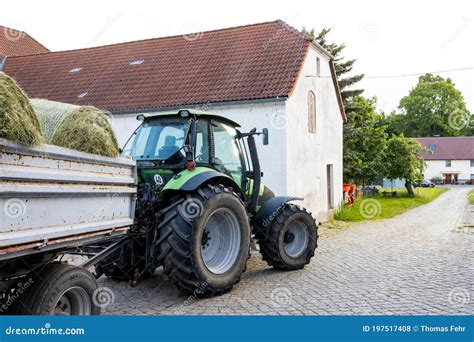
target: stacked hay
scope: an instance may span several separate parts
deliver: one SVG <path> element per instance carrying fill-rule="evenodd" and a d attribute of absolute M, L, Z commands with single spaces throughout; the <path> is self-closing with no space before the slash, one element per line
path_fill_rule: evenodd
<path fill-rule="evenodd" d="M 34 145 L 43 143 L 40 125 L 28 98 L 26 95 L 13 79 L 0 71 L 0 138 L 3 138 L 22 143 L 26 145 Z"/>
<path fill-rule="evenodd" d="M 40 99 L 32 99 L 31 102 L 39 120 L 46 143 L 73 149 L 84 152 L 106 156 L 115 157 L 119 155 L 119 148 L 114 133 L 105 113 L 97 108 L 90 106 L 83 106 L 83 107 Z"/>

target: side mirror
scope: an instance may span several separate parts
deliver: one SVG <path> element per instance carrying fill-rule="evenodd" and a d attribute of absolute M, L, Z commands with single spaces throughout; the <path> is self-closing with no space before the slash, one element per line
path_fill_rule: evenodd
<path fill-rule="evenodd" d="M 263 134 L 263 145 L 268 145 L 269 143 L 269 137 L 268 128 L 263 128 L 262 132 Z"/>

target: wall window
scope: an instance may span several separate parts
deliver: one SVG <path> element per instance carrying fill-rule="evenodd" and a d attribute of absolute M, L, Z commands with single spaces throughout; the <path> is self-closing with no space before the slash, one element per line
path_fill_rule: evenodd
<path fill-rule="evenodd" d="M 470 167 L 474 167 L 474 160 L 470 160 Z"/>
<path fill-rule="evenodd" d="M 316 131 L 316 97 L 314 92 L 309 90 L 308 95 L 308 100 L 307 98 L 308 104 L 308 132 L 311 133 L 315 133 Z"/>
<path fill-rule="evenodd" d="M 474 180 L 474 174 L 470 174 L 470 179 L 473 180 Z"/>
<path fill-rule="evenodd" d="M 451 167 L 451 160 L 446 160 L 445 163 L 446 168 L 447 167 Z"/>
<path fill-rule="evenodd" d="M 320 77 L 321 73 L 321 65 L 320 58 L 318 57 L 316 57 L 316 73 L 317 77 Z"/>

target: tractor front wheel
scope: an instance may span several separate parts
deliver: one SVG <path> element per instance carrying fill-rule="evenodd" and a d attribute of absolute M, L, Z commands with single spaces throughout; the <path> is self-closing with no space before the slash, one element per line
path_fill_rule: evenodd
<path fill-rule="evenodd" d="M 181 202 L 166 212 L 159 230 L 162 243 L 159 258 L 164 263 L 164 272 L 175 281 L 178 287 L 197 296 L 211 296 L 223 293 L 231 289 L 240 279 L 241 275 L 244 271 L 249 255 L 251 232 L 247 213 L 241 200 L 232 190 L 221 185 L 207 185 L 176 200 Z"/>
<path fill-rule="evenodd" d="M 259 241 L 260 251 L 264 259 L 269 265 L 281 270 L 291 270 L 300 269 L 309 263 L 317 246 L 317 226 L 311 214 L 304 209 L 292 204 L 286 204 L 265 230 L 261 228 L 257 236 Z"/>

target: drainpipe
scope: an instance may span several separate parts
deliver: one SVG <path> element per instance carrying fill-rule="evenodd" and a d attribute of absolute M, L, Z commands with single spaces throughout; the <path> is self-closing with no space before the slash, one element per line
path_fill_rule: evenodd
<path fill-rule="evenodd" d="M 5 56 L 0 62 L 0 71 L 2 71 L 4 67 L 4 66 L 6 63 L 7 57 Z"/>

